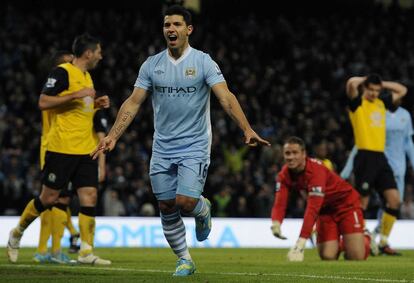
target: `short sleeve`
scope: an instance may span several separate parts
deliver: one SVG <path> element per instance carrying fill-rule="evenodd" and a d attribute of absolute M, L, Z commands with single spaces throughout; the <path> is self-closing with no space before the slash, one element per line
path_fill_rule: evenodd
<path fill-rule="evenodd" d="M 68 89 L 69 85 L 68 73 L 64 68 L 58 67 L 55 69 L 50 73 L 46 82 L 44 85 L 41 93 L 44 94 L 51 96 L 55 96 L 67 89 Z"/>
<path fill-rule="evenodd" d="M 150 90 L 152 87 L 152 81 L 150 75 L 150 64 L 147 59 L 141 66 L 138 76 L 134 85 L 135 87 L 140 88 L 147 90 Z"/>
<path fill-rule="evenodd" d="M 216 84 L 225 81 L 224 77 L 218 65 L 215 61 L 212 60 L 210 56 L 206 54 L 204 57 L 204 71 L 206 83 L 211 87 Z"/>

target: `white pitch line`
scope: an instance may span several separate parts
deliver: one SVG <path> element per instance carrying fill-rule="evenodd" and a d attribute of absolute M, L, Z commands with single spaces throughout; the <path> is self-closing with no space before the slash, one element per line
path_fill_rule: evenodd
<path fill-rule="evenodd" d="M 197 274 L 223 275 L 240 276 L 279 276 L 295 278 L 327 279 L 341 280 L 350 281 L 359 281 L 382 282 L 405 283 L 414 283 L 414 280 L 402 279 L 385 279 L 362 277 L 346 277 L 342 276 L 320 275 L 295 274 L 287 273 L 268 273 L 226 272 L 197 272 Z M 47 268 L 48 269 L 56 267 L 57 269 L 61 268 L 70 269 L 76 268 L 78 269 L 82 269 L 108 271 L 120 271 L 137 272 L 160 273 L 173 273 L 173 270 L 166 270 L 144 269 L 121 268 L 115 267 L 98 267 L 82 265 L 73 265 L 69 266 L 65 265 L 52 265 L 48 264 L 44 265 L 37 265 L 15 264 L 7 264 L 2 266 L 17 268 L 39 268 L 37 269 Z"/>

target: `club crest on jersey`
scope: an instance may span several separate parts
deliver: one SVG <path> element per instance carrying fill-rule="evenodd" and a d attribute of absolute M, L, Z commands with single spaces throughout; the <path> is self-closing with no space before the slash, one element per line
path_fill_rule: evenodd
<path fill-rule="evenodd" d="M 56 175 L 53 173 L 49 173 L 48 177 L 48 181 L 52 183 L 55 183 L 56 179 Z"/>
<path fill-rule="evenodd" d="M 191 68 L 187 68 L 185 71 L 185 77 L 190 78 L 195 78 L 196 74 L 196 69 L 192 67 Z"/>
<path fill-rule="evenodd" d="M 315 186 L 310 189 L 309 196 L 318 196 L 323 197 L 324 195 L 323 190 L 322 192 L 322 187 L 320 186 Z"/>
<path fill-rule="evenodd" d="M 85 96 L 83 99 L 84 105 L 84 112 L 92 112 L 93 110 L 94 100 L 93 98 L 89 96 Z"/>
<path fill-rule="evenodd" d="M 54 87 L 57 80 L 53 78 L 48 78 L 47 82 L 46 83 L 46 88 L 52 88 Z"/>

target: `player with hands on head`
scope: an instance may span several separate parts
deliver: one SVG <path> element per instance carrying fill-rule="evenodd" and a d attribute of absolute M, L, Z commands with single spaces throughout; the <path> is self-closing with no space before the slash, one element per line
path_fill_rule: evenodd
<path fill-rule="evenodd" d="M 394 224 L 398 217 L 401 201 L 394 174 L 385 154 L 386 144 L 386 111 L 390 109 L 395 109 L 396 105 L 407 93 L 407 88 L 398 82 L 382 80 L 380 76 L 376 74 L 372 74 L 362 77 L 353 77 L 349 78 L 346 84 L 346 92 L 348 99 L 348 112 L 353 130 L 355 143 L 357 150 L 354 165 L 355 186 L 361 196 L 361 204 L 363 209 L 366 210 L 368 206 L 370 196 L 375 190 L 379 194 L 384 201 L 384 208 L 381 219 L 380 232 L 380 241 L 379 248 L 383 254 L 392 255 L 400 254 L 390 247 L 388 243 L 388 238 L 390 235 Z M 383 95 L 388 92 L 391 95 Z M 377 252 L 373 248 L 373 253 Z"/>

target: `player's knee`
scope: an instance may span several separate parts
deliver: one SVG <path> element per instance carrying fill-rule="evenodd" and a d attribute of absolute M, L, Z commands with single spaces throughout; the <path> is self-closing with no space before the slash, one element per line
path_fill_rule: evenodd
<path fill-rule="evenodd" d="M 176 200 L 176 205 L 179 209 L 185 213 L 189 213 L 194 210 L 195 207 L 198 201 L 198 199 L 196 199 L 189 197 L 185 196 L 177 195 Z"/>
<path fill-rule="evenodd" d="M 161 213 L 165 214 L 169 214 L 173 213 L 177 210 L 175 202 L 175 200 L 163 200 L 158 202 L 159 210 L 160 208 Z"/>
<path fill-rule="evenodd" d="M 364 260 L 368 257 L 370 250 L 370 238 L 368 237 L 364 237 L 364 238 L 361 242 L 359 241 L 355 243 L 355 241 L 351 246 L 345 247 L 344 259 L 348 260 Z"/>
<path fill-rule="evenodd" d="M 59 191 L 44 187 L 39 197 L 40 200 L 43 206 L 46 208 L 53 206 L 57 201 L 59 196 Z"/>
<path fill-rule="evenodd" d="M 322 260 L 337 260 L 339 254 L 337 250 L 331 250 L 323 249 L 319 251 L 319 255 Z"/>
<path fill-rule="evenodd" d="M 66 197 L 66 196 L 64 197 L 59 197 L 58 199 L 58 203 L 66 205 L 69 205 L 70 203 L 70 199 L 71 201 L 70 197 Z"/>
<path fill-rule="evenodd" d="M 401 204 L 399 198 L 398 200 L 396 199 L 392 199 L 394 200 L 387 201 L 387 204 L 388 208 L 395 210 L 399 210 Z"/>
<path fill-rule="evenodd" d="M 88 202 L 91 206 L 96 206 L 97 202 L 97 192 L 89 192 L 86 196 L 86 198 Z"/>
<path fill-rule="evenodd" d="M 365 260 L 367 258 L 365 249 L 361 249 L 363 250 L 354 251 L 356 250 L 352 251 L 345 252 L 345 254 L 344 256 L 346 260 Z"/>
<path fill-rule="evenodd" d="M 81 206 L 92 207 L 96 206 L 97 200 L 97 189 L 93 188 L 87 188 L 83 189 L 79 189 L 78 192 L 80 202 Z"/>
<path fill-rule="evenodd" d="M 338 259 L 338 255 L 337 254 L 333 255 L 335 254 L 329 254 L 323 253 L 325 254 L 320 254 L 320 258 L 323 260 L 332 261 L 332 260 L 336 260 Z"/>
<path fill-rule="evenodd" d="M 398 190 L 389 190 L 384 193 L 384 197 L 386 201 L 387 205 L 387 207 L 391 209 L 398 210 L 401 204 L 401 202 Z"/>

